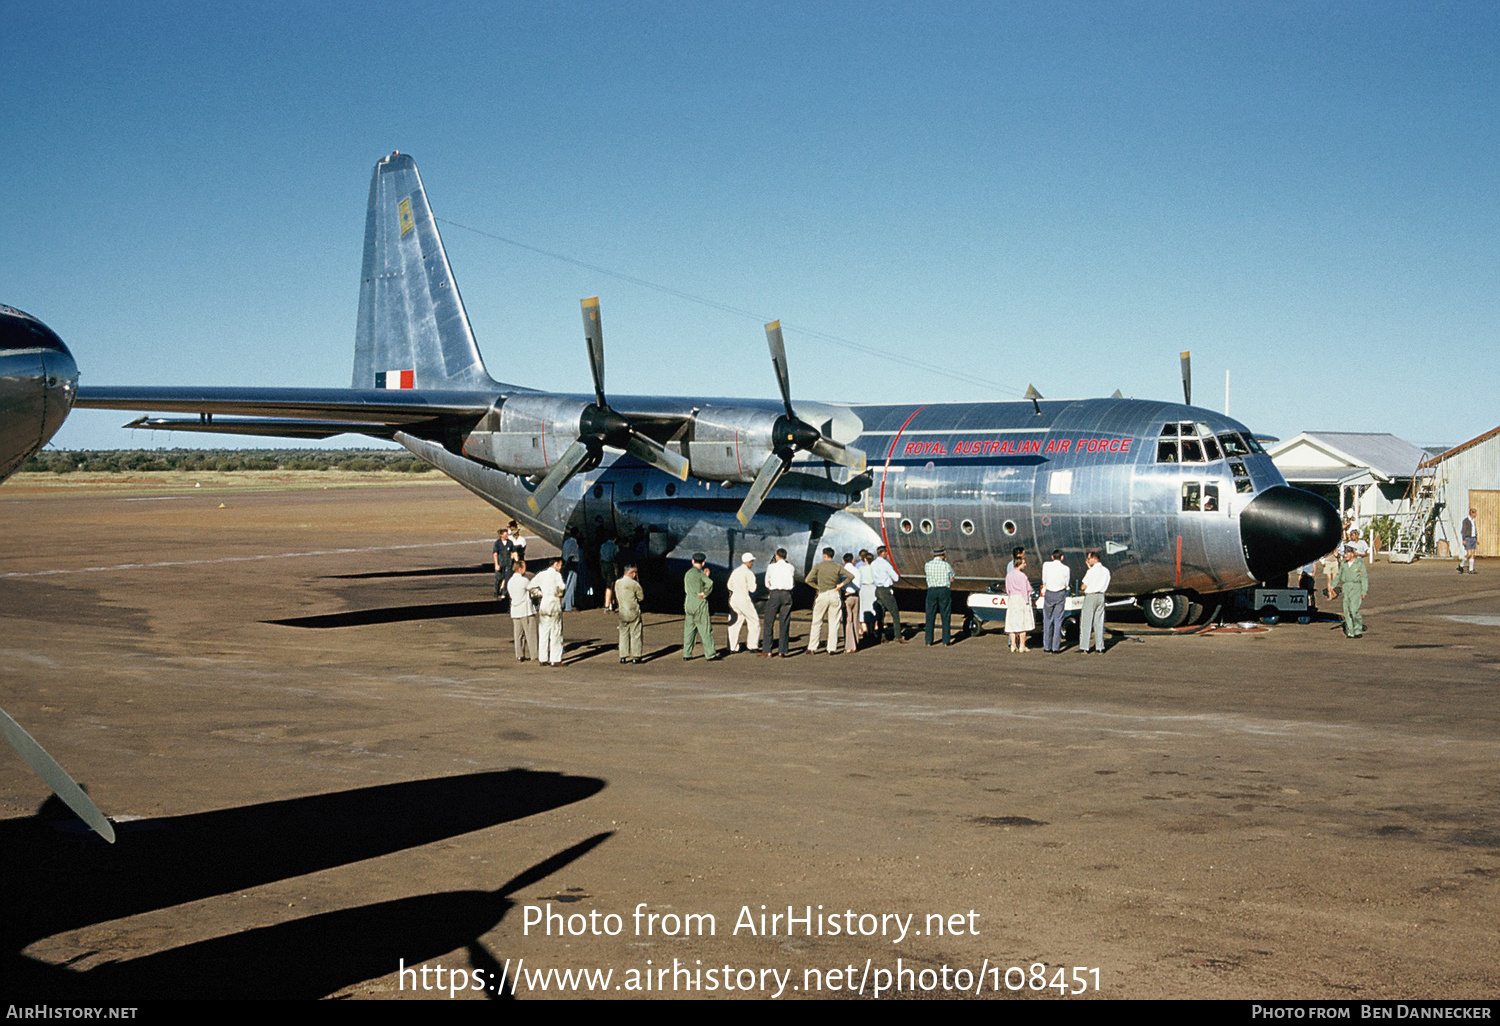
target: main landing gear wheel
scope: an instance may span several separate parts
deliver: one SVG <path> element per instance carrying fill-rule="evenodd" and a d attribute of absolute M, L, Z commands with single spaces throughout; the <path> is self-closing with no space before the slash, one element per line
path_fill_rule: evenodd
<path fill-rule="evenodd" d="M 1181 594 L 1162 594 L 1147 597 L 1141 604 L 1146 622 L 1152 627 L 1162 629 L 1172 629 L 1183 625 L 1189 618 L 1191 604 L 1186 596 Z"/>

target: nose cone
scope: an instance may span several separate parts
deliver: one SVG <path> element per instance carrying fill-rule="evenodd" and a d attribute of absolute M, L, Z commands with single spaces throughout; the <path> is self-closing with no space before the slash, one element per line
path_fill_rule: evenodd
<path fill-rule="evenodd" d="M 61 426 L 71 409 L 77 393 L 78 368 L 70 352 L 60 344 L 59 350 L 43 353 L 44 374 L 41 382 L 45 395 L 42 445 L 46 444 Z"/>
<path fill-rule="evenodd" d="M 71 410 L 76 394 L 78 372 L 76 364 L 65 344 L 51 330 L 31 316 L 9 307 L 0 306 L 0 481 L 4 479 L 51 439 Z"/>
<path fill-rule="evenodd" d="M 1240 531 L 1247 566 L 1257 580 L 1270 580 L 1333 550 L 1341 539 L 1342 525 L 1337 511 L 1326 501 L 1310 492 L 1279 484 L 1264 491 L 1251 501 L 1240 514 Z"/>

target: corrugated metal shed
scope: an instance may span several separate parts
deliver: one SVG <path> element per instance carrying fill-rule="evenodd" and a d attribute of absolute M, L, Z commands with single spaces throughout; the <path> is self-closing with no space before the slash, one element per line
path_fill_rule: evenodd
<path fill-rule="evenodd" d="M 1459 550 L 1460 524 L 1470 508 L 1478 509 L 1478 553 L 1482 556 L 1500 556 L 1500 426 L 1424 461 L 1424 470 L 1430 469 L 1437 481 L 1441 499 L 1446 504 L 1439 526 L 1439 536 L 1447 539 L 1455 555 Z"/>

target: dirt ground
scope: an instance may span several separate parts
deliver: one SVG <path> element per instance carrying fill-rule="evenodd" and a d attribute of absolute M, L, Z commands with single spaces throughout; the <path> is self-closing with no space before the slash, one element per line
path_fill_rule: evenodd
<path fill-rule="evenodd" d="M 0 761 L 6 977 L 14 998 L 165 997 L 482 997 L 611 996 L 997 995 L 1108 998 L 1492 998 L 1500 994 L 1500 566 L 1460 577 L 1451 561 L 1373 567 L 1367 638 L 1346 641 L 1330 621 L 1237 633 L 1162 632 L 1118 616 L 1107 655 L 1011 653 L 997 631 L 945 648 L 886 645 L 851 656 L 681 661 L 681 614 L 649 614 L 644 666 L 617 663 L 613 616 L 596 610 L 567 617 L 568 661 L 560 670 L 516 663 L 485 570 L 497 515 L 456 485 L 433 481 L 339 489 L 153 490 L 149 487 L 0 488 L 0 702 L 80 781 L 120 829 L 113 847 L 84 832 L 12 754 Z M 611 973 L 567 983 L 549 970 Z M 800 651 L 808 612 L 793 624 Z"/>

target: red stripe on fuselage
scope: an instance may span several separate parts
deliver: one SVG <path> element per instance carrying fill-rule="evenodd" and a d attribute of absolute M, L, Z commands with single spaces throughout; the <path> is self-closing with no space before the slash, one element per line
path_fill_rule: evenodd
<path fill-rule="evenodd" d="M 899 442 L 901 435 L 918 413 L 924 409 L 926 405 L 916 408 L 896 432 L 884 461 L 879 500 L 879 507 L 881 527 L 880 532 L 882 540 L 887 550 L 888 557 L 899 575 L 899 567 L 895 567 L 894 554 L 890 546 L 887 534 L 884 504 L 885 485 L 888 477 L 890 461 Z"/>

